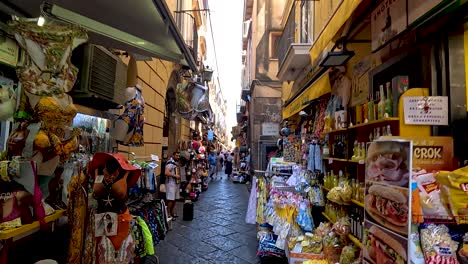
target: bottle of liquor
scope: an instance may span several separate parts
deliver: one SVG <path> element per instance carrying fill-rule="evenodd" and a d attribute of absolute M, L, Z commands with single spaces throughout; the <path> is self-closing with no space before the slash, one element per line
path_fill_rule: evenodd
<path fill-rule="evenodd" d="M 378 118 L 379 120 L 384 118 L 385 110 L 385 97 L 383 85 L 380 85 L 380 99 L 378 103 Z"/>
<path fill-rule="evenodd" d="M 369 101 L 367 105 L 368 113 L 368 121 L 373 121 L 374 119 L 374 100 L 372 94 L 369 97 Z"/>
<path fill-rule="evenodd" d="M 393 113 L 393 98 L 392 93 L 391 86 L 390 82 L 387 82 L 386 85 L 386 92 L 385 109 L 385 113 L 387 117 L 392 117 Z"/>
<path fill-rule="evenodd" d="M 354 142 L 353 153 L 353 155 L 351 159 L 354 160 L 359 160 L 360 156 L 359 145 L 356 139 Z"/>
<path fill-rule="evenodd" d="M 360 147 L 360 160 L 366 160 L 366 146 L 364 142 L 361 142 Z"/>
<path fill-rule="evenodd" d="M 387 135 L 388 136 L 392 136 L 391 129 L 390 125 L 387 125 L 387 130 L 386 128 L 387 132 L 386 131 Z"/>
<path fill-rule="evenodd" d="M 325 142 L 323 148 L 323 152 L 322 154 L 323 158 L 329 158 L 330 156 L 330 151 L 328 139 L 329 135 L 327 133 L 325 136 Z"/>

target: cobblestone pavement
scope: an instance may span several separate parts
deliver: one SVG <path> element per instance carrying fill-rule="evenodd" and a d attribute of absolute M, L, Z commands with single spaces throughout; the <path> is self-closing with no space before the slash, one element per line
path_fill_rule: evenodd
<path fill-rule="evenodd" d="M 199 201 L 195 202 L 194 221 L 182 221 L 182 202 L 177 203 L 177 211 L 179 216 L 173 224 L 172 230 L 168 232 L 167 237 L 155 248 L 161 264 L 195 263 L 246 264 L 251 263 L 255 264 L 259 262 L 256 256 L 257 245 L 256 236 L 256 225 L 245 224 L 245 215 L 248 203 L 249 193 L 245 184 L 234 184 L 223 175 L 223 179 L 210 182 L 208 190 L 200 195 Z"/>

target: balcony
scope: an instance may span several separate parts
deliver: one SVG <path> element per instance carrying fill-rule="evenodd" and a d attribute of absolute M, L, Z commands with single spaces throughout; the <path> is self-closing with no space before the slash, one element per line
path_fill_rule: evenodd
<path fill-rule="evenodd" d="M 198 59 L 198 33 L 195 18 L 192 14 L 179 11 L 175 11 L 175 20 L 178 27 L 180 31 L 186 45 L 189 49 L 195 59 Z"/>
<path fill-rule="evenodd" d="M 279 41 L 278 50 L 278 56 L 279 70 L 277 76 L 281 81 L 294 81 L 302 71 L 310 62 L 310 56 L 309 52 L 312 45 L 311 38 L 308 36 L 313 36 L 313 34 L 309 34 L 309 18 L 311 14 L 308 1 L 301 3 L 301 25 L 298 25 L 295 20 L 296 14 L 294 5 L 292 8 Z M 300 34 L 296 39 L 296 28 L 299 28 L 298 33 Z M 299 42 L 295 41 L 299 38 Z"/>

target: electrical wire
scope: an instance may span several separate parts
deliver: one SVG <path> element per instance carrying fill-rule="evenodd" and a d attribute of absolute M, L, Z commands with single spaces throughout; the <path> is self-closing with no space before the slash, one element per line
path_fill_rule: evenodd
<path fill-rule="evenodd" d="M 214 52 L 215 62 L 218 77 L 218 81 L 220 84 L 219 80 L 219 77 L 220 73 L 218 65 L 217 55 L 215 42 L 212 23 L 211 16 L 211 12 L 209 9 L 208 14 L 208 15 L 210 26 L 211 36 L 213 44 L 213 48 Z"/>

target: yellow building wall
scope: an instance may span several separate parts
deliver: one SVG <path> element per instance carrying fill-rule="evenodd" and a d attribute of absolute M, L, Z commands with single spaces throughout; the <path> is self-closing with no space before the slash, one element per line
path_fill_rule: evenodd
<path fill-rule="evenodd" d="M 147 156 L 155 154 L 162 158 L 162 147 L 166 92 L 170 87 L 169 81 L 173 72 L 175 67 L 174 63 L 165 61 L 160 59 L 154 59 L 151 61 L 137 61 L 137 83 L 142 87 L 145 106 L 144 146 L 138 147 L 119 146 L 119 149 L 135 153 L 136 157 Z M 179 117 L 180 121 L 176 122 L 179 136 L 183 140 L 187 140 L 190 134 L 189 121 Z M 157 168 L 157 174 L 160 174 L 160 168 Z M 127 63 L 129 59 L 124 59 Z"/>
<path fill-rule="evenodd" d="M 315 6 L 314 13 L 314 39 L 317 39 L 318 36 L 327 23 L 337 7 L 340 4 L 341 0 L 330 0 L 326 1 L 317 1 L 313 2 Z"/>

